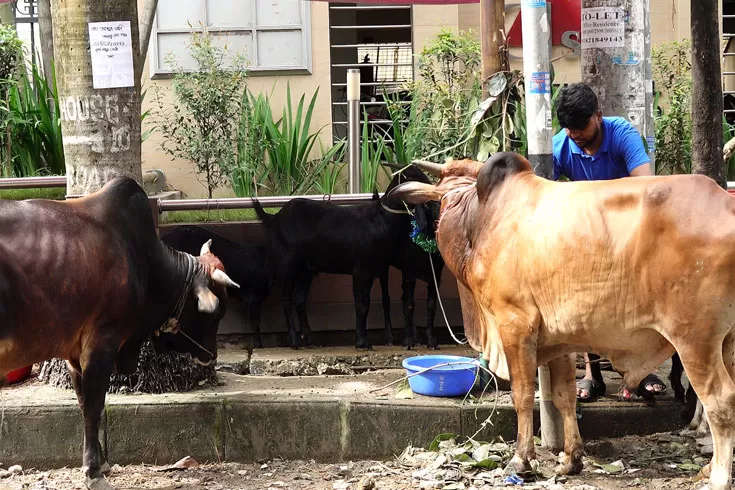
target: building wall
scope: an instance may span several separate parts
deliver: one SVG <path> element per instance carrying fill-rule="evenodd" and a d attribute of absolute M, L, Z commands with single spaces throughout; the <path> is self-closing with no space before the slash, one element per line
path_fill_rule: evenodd
<path fill-rule="evenodd" d="M 286 75 L 251 75 L 248 79 L 249 88 L 256 93 L 263 91 L 271 93 L 271 103 L 275 113 L 280 113 L 285 101 L 286 83 L 291 83 L 292 97 L 297 100 L 303 92 L 309 98 L 318 87 L 319 93 L 312 123 L 312 128 L 322 128 L 321 138 L 325 145 L 331 141 L 330 70 L 329 3 L 325 2 L 311 2 L 312 74 Z M 480 33 L 480 3 L 456 5 L 417 5 L 413 7 L 413 34 L 414 52 L 419 53 L 442 28 L 449 28 L 456 32 L 472 30 L 479 39 Z M 154 133 L 142 146 L 143 169 L 160 168 L 165 172 L 169 183 L 190 197 L 203 197 L 206 189 L 196 179 L 191 162 L 172 159 L 160 149 L 161 140 L 159 135 Z M 689 36 L 689 2 L 685 0 L 650 0 L 652 16 L 652 41 L 654 46 Z M 579 80 L 579 57 L 573 56 L 570 49 L 562 46 L 553 46 L 555 83 L 571 83 Z M 519 0 L 508 0 L 506 4 L 506 31 L 520 12 Z M 152 80 L 147 62 L 143 72 L 143 88 L 161 85 L 170 88 L 170 79 Z M 511 68 L 522 70 L 522 48 L 511 48 Z M 143 103 L 143 111 L 152 107 L 152 89 Z M 228 196 L 233 194 L 227 189 L 220 189 L 217 196 Z M 144 0 L 139 0 L 140 9 Z"/>
<path fill-rule="evenodd" d="M 690 26 L 689 2 L 685 0 L 650 0 L 652 45 L 655 47 L 667 42 L 689 38 Z M 572 50 L 563 46 L 552 46 L 552 56 L 554 60 L 555 83 L 573 83 L 580 81 L 580 72 L 579 57 L 573 55 Z M 471 30 L 475 32 L 479 39 L 481 17 L 479 4 L 460 4 L 458 13 L 459 29 L 466 31 Z M 520 13 L 520 1 L 514 0 L 506 0 L 506 32 L 508 32 Z M 511 69 L 523 70 L 521 47 L 510 48 L 511 62 Z"/>

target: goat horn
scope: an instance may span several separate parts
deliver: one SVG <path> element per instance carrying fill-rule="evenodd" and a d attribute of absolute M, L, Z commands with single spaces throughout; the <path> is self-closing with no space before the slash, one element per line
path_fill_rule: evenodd
<path fill-rule="evenodd" d="M 442 164 L 420 160 L 413 160 L 411 163 L 420 169 L 425 171 L 430 174 L 438 176 L 441 176 L 444 165 Z"/>
<path fill-rule="evenodd" d="M 223 271 L 219 269 L 215 269 L 211 276 L 212 280 L 216 283 L 229 287 L 240 288 L 240 286 L 236 283 Z"/>
<path fill-rule="evenodd" d="M 200 256 L 202 256 L 206 254 L 211 252 L 210 249 L 212 242 L 210 238 L 207 242 L 205 242 L 201 248 L 200 252 Z"/>

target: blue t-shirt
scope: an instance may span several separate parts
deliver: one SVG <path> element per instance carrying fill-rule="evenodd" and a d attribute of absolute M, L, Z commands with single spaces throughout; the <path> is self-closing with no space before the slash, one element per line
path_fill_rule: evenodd
<path fill-rule="evenodd" d="M 650 158 L 646 152 L 639 133 L 629 122 L 620 117 L 602 117 L 603 141 L 596 154 L 592 156 L 587 155 L 566 133 L 563 129 L 553 137 L 554 180 L 558 180 L 560 176 L 564 175 L 573 181 L 606 180 L 621 178 L 630 176 L 630 172 L 637 167 L 650 162 Z"/>

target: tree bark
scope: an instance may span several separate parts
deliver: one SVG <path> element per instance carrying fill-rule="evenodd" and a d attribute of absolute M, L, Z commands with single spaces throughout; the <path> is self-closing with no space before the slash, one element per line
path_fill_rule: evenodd
<path fill-rule="evenodd" d="M 723 129 L 722 125 L 723 103 L 720 58 L 720 43 L 718 27 L 718 0 L 691 0 L 692 76 L 693 80 L 692 95 L 692 173 L 704 174 L 712 178 L 723 188 L 727 187 L 725 167 L 722 157 L 723 147 Z"/>
<path fill-rule="evenodd" d="M 54 35 L 54 49 L 67 174 L 67 193 L 71 195 L 85 194 L 96 191 L 115 176 L 127 175 L 142 183 L 141 162 L 141 122 L 140 79 L 136 76 L 139 72 L 140 50 L 138 32 L 137 0 L 51 0 Z M 126 21 L 130 23 L 132 47 L 133 78 L 132 87 L 94 89 L 89 34 L 89 22 Z"/>
<path fill-rule="evenodd" d="M 153 23 L 157 7 L 158 0 L 146 0 L 141 13 L 139 21 L 140 45 L 140 61 L 139 66 L 142 71 L 147 55 L 150 39 Z M 142 73 L 138 73 L 137 78 L 141 79 Z"/>
<path fill-rule="evenodd" d="M 504 20 L 505 0 L 481 0 L 481 46 L 483 99 L 488 96 L 486 86 L 488 79 L 494 74 L 508 68 L 504 66 L 504 59 L 508 59 L 501 51 L 504 47 Z"/>
<path fill-rule="evenodd" d="M 646 140 L 653 168 L 655 168 L 652 74 L 651 69 L 650 14 L 649 0 L 582 0 L 583 13 L 586 8 L 605 8 L 608 15 L 613 17 L 616 22 L 624 23 L 624 42 L 615 47 L 599 47 L 584 42 L 585 32 L 582 33 L 581 56 L 581 80 L 589 85 L 596 93 L 604 116 L 615 116 L 622 117 L 629 121 Z M 628 19 L 624 21 L 626 14 Z"/>
<path fill-rule="evenodd" d="M 50 0 L 38 0 L 38 18 L 43 72 L 50 86 L 51 84 L 52 69 L 53 59 L 53 30 L 50 5 Z"/>

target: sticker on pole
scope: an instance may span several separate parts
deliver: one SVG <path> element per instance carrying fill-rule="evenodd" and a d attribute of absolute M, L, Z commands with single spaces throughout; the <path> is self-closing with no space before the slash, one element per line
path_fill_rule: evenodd
<path fill-rule="evenodd" d="M 534 94 L 544 94 L 551 93 L 551 81 L 550 72 L 532 72 L 529 79 L 529 93 Z"/>
<path fill-rule="evenodd" d="M 129 21 L 113 21 L 111 22 L 90 22 L 88 26 L 93 80 L 93 88 L 98 89 L 128 87 L 134 86 L 134 73 L 131 28 Z"/>
<path fill-rule="evenodd" d="M 546 0 L 522 0 L 521 2 L 521 6 L 523 7 L 538 8 L 546 8 L 546 4 L 547 4 Z"/>
<path fill-rule="evenodd" d="M 625 26 L 625 13 L 623 9 L 611 7 L 594 7 L 592 8 L 583 8 L 581 26 L 582 48 L 612 48 L 625 46 L 624 32 Z"/>

